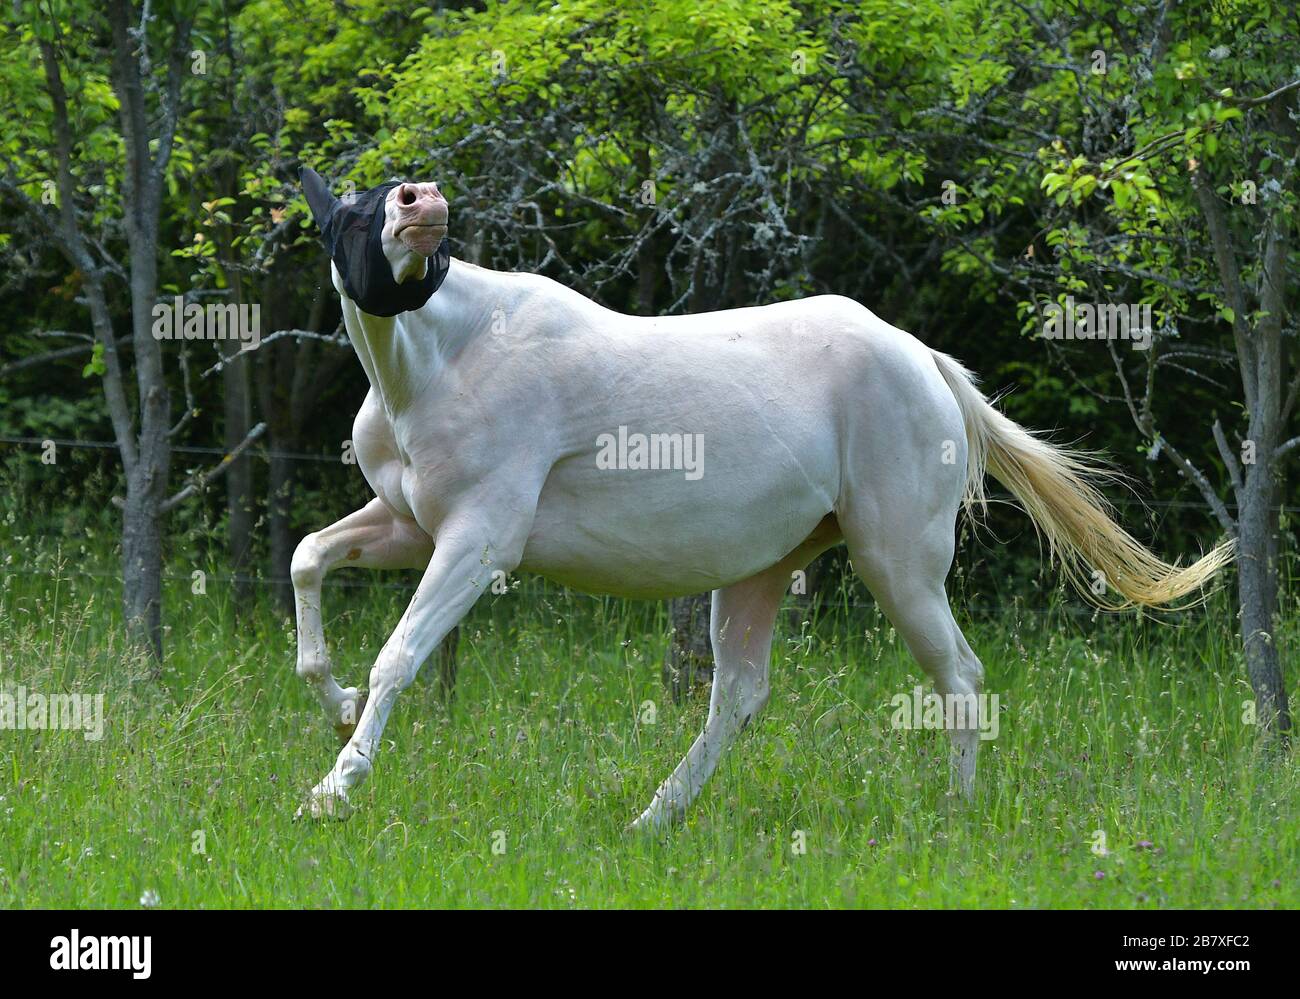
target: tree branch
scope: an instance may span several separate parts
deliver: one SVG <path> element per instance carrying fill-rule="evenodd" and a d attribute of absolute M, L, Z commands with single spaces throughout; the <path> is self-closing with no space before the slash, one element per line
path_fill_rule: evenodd
<path fill-rule="evenodd" d="M 1230 448 L 1219 419 L 1215 418 L 1212 427 L 1213 435 L 1221 457 L 1227 469 L 1234 490 L 1234 494 L 1237 504 L 1241 504 L 1244 485 L 1242 478 L 1240 466 L 1235 453 Z"/>
<path fill-rule="evenodd" d="M 15 185 L 5 182 L 20 198 L 29 213 L 42 220 L 54 235 L 69 262 L 81 271 L 85 279 L 85 291 L 96 339 L 103 344 L 106 373 L 103 384 L 110 417 L 125 469 L 130 474 L 138 458 L 134 435 L 134 423 L 125 390 L 107 298 L 96 266 L 87 249 L 75 212 L 75 180 L 71 169 L 72 141 L 66 94 L 56 53 L 51 43 L 41 42 L 40 49 L 46 83 L 53 111 L 52 127 L 56 139 L 57 178 L 59 222 L 54 226 L 39 208 Z"/>
<path fill-rule="evenodd" d="M 239 350 L 223 358 L 200 374 L 199 378 L 206 378 L 221 371 L 228 365 L 246 355 L 254 352 L 264 345 L 286 337 L 291 337 L 298 340 L 317 340 L 336 346 L 345 348 L 350 346 L 350 342 L 345 335 L 317 333 L 309 330 L 289 329 L 274 332 L 268 336 L 261 338 L 257 346 L 245 345 Z"/>
<path fill-rule="evenodd" d="M 1212 510 L 1227 534 L 1232 538 L 1237 538 L 1237 523 L 1204 474 L 1189 460 L 1162 436 L 1157 435 L 1159 441 L 1174 463 L 1197 488 Z"/>
<path fill-rule="evenodd" d="M 1215 96 L 1227 103 L 1239 108 L 1248 108 L 1267 103 L 1295 89 L 1300 86 L 1300 78 L 1281 86 L 1266 95 L 1253 98 L 1244 98 L 1233 96 L 1225 96 L 1216 92 Z"/>
<path fill-rule="evenodd" d="M 82 344 L 50 351 L 28 357 L 0 366 L 0 379 L 17 372 L 47 363 L 93 352 L 93 344 Z"/>
<path fill-rule="evenodd" d="M 196 478 L 171 497 L 160 504 L 160 514 L 166 514 L 226 472 L 235 460 L 264 433 L 267 427 L 266 423 L 262 422 L 253 427 L 241 442 L 216 465 L 201 476 Z M 114 496 L 113 502 L 119 506 L 123 506 L 123 501 Z"/>
<path fill-rule="evenodd" d="M 1250 341 L 1250 332 L 1246 322 L 1247 309 L 1244 286 L 1222 207 L 1208 181 L 1203 166 L 1192 171 L 1192 183 L 1211 237 L 1213 249 L 1227 301 L 1234 314 L 1232 326 L 1241 372 L 1247 410 L 1254 412 L 1257 387 L 1257 374 L 1253 347 Z"/>

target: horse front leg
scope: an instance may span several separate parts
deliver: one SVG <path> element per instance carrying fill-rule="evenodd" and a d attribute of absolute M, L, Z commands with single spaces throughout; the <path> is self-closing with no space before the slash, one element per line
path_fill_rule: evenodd
<path fill-rule="evenodd" d="M 405 612 L 379 654 L 369 676 L 369 696 L 354 733 L 340 753 L 335 766 L 311 792 L 309 800 L 297 812 L 301 816 L 345 818 L 350 811 L 349 794 L 369 776 L 385 724 L 399 694 L 414 680 L 422 663 L 490 586 L 494 571 L 510 572 L 519 564 L 529 525 L 509 523 L 499 528 L 477 513 L 448 521 L 439 529 L 432 558 Z"/>
<path fill-rule="evenodd" d="M 324 635 L 321 609 L 323 576 L 340 565 L 374 569 L 422 568 L 428 565 L 433 553 L 433 539 L 412 520 L 399 517 L 377 498 L 364 507 L 332 525 L 305 537 L 295 551 L 291 565 L 297 623 L 297 675 L 308 683 L 342 741 L 351 738 L 363 706 L 357 687 L 342 688 L 334 678 Z"/>

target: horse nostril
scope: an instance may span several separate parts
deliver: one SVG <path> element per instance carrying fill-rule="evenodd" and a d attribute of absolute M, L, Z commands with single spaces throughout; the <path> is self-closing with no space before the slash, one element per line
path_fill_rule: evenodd
<path fill-rule="evenodd" d="M 412 185 L 404 184 L 399 191 L 398 200 L 400 204 L 409 206 L 415 203 L 417 197 Z"/>

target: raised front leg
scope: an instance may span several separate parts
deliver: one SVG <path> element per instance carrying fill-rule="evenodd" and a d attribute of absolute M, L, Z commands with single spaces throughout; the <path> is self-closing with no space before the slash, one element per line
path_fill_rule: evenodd
<path fill-rule="evenodd" d="M 422 568 L 428 565 L 433 553 L 433 539 L 412 520 L 397 517 L 377 497 L 364 507 L 323 530 L 309 535 L 298 545 L 290 565 L 294 589 L 298 635 L 297 675 L 307 681 L 342 740 L 351 737 L 362 709 L 357 687 L 342 688 L 334 679 L 326 645 L 321 614 L 321 584 L 326 573 L 342 565 L 376 569 Z"/>
<path fill-rule="evenodd" d="M 381 650 L 370 674 L 369 696 L 354 734 L 341 752 L 333 769 L 313 790 L 304 808 L 314 817 L 346 817 L 349 811 L 348 794 L 370 774 L 383 730 L 398 695 L 413 681 L 423 662 L 491 584 L 493 571 L 511 572 L 519 563 L 529 526 L 507 520 L 498 526 L 478 512 L 445 523 L 438 533 L 433 556 L 414 595 L 397 626 Z"/>

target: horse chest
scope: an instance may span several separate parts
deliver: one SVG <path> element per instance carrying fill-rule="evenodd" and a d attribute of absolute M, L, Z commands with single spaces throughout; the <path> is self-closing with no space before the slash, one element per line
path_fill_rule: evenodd
<path fill-rule="evenodd" d="M 426 531 L 433 532 L 444 515 L 446 508 L 473 478 L 462 457 L 467 449 L 474 451 L 477 445 L 457 438 L 453 428 L 444 427 L 435 433 L 422 432 L 414 437 L 404 432 L 401 420 L 392 423 L 385 421 L 383 438 L 372 450 L 376 472 L 370 481 L 377 495 L 397 513 L 417 521 Z"/>

